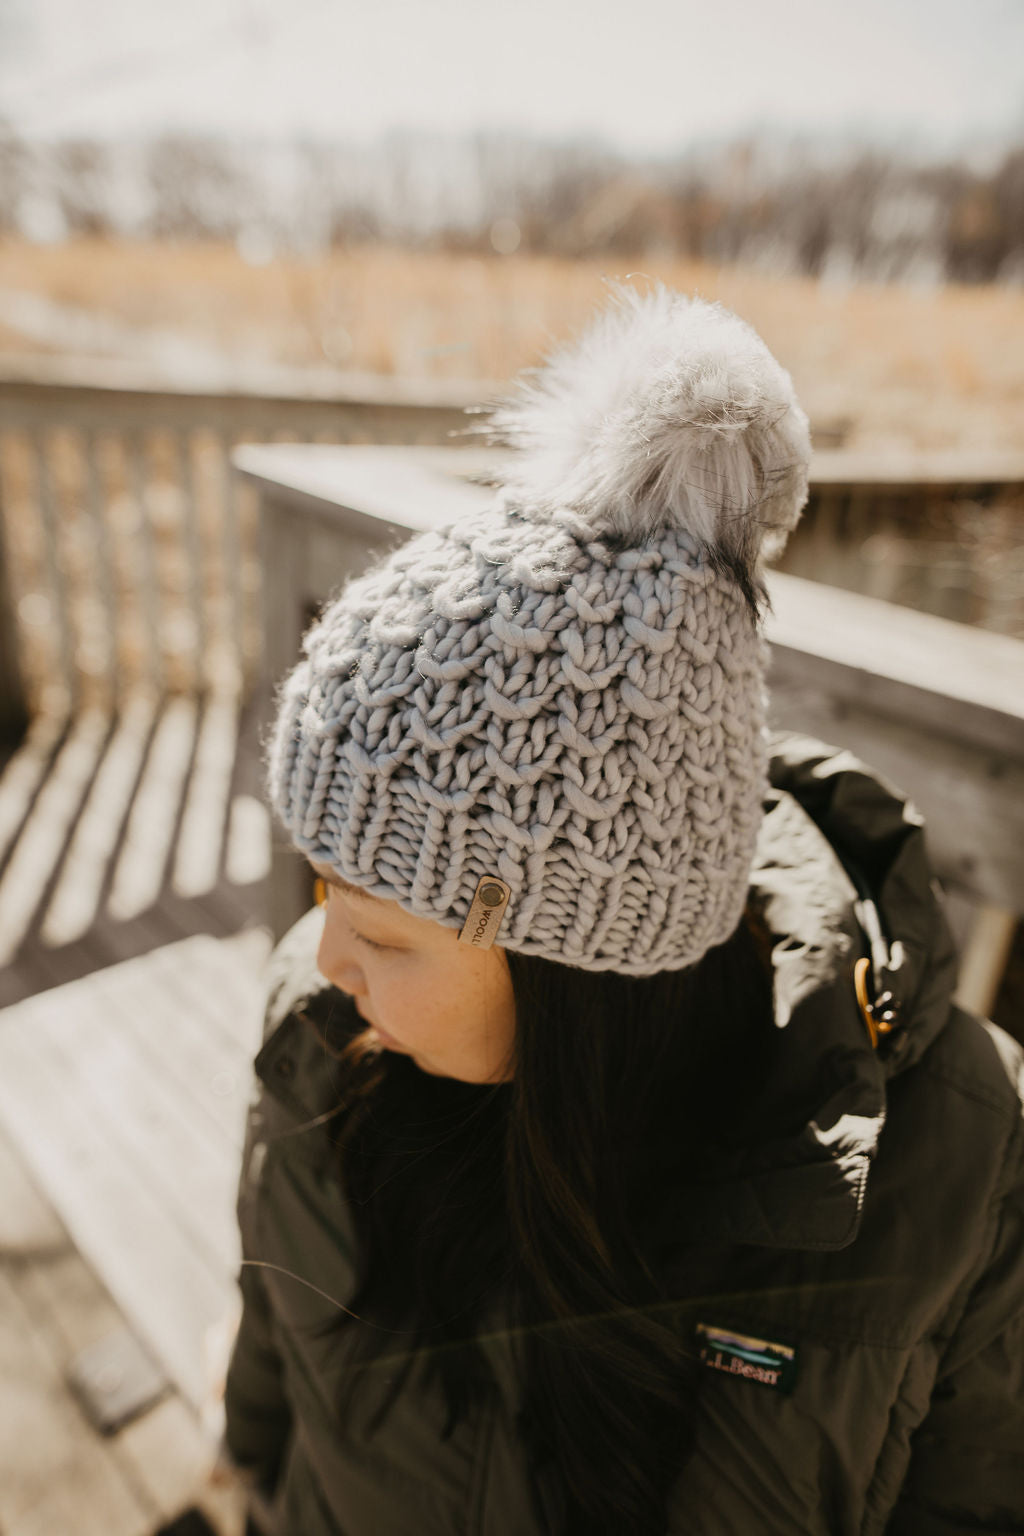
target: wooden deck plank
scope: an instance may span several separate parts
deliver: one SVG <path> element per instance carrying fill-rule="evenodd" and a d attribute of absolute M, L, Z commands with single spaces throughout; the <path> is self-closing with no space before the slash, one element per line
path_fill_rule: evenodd
<path fill-rule="evenodd" d="M 179 1394 L 172 1394 L 111 1437 L 102 1439 L 87 1425 L 65 1382 L 74 1357 L 124 1325 L 122 1318 L 107 1290 L 72 1246 L 67 1232 L 7 1137 L 0 1133 L 0 1271 L 11 1284 L 0 1328 L 25 1321 L 36 1342 L 24 1368 L 12 1377 L 0 1372 L 0 1426 L 18 1424 L 17 1404 L 28 1387 L 47 1404 L 59 1400 L 64 1433 L 41 1440 L 31 1471 L 33 1483 L 25 1485 L 18 1448 L 0 1450 L 0 1529 L 7 1533 L 3 1518 L 17 1501 L 30 1507 L 18 1530 L 45 1530 L 48 1536 L 76 1536 L 78 1523 L 54 1523 L 65 1518 L 66 1510 L 47 1495 L 37 1501 L 38 1487 L 70 1479 L 63 1492 L 75 1500 L 81 1496 L 74 1469 L 82 1462 L 107 1461 L 145 1515 L 147 1532 L 195 1502 L 203 1506 L 220 1536 L 241 1536 L 245 1501 L 238 1485 L 209 1486 L 208 1475 L 214 1454 L 214 1440 Z M 68 1433 L 76 1442 L 69 1465 L 67 1443 Z"/>
<path fill-rule="evenodd" d="M 65 718 L 58 714 L 35 716 L 30 723 L 25 739 L 4 764 L 2 782 L 3 792 L 0 796 L 0 860 L 5 857 L 44 782 L 61 739 L 67 727 Z"/>
<path fill-rule="evenodd" d="M 103 1443 L 123 1479 L 149 1517 L 148 1530 L 172 1518 L 196 1501 L 208 1508 L 222 1536 L 240 1536 L 244 1501 L 237 1487 L 209 1488 L 208 1475 L 215 1449 L 194 1411 L 174 1392 Z M 20 1290 L 32 1315 L 34 1332 L 46 1340 L 62 1378 L 75 1355 L 121 1325 L 121 1316 L 102 1284 L 70 1245 L 62 1254 L 25 1268 Z"/>
<path fill-rule="evenodd" d="M 29 1178 L 22 1162 L 8 1137 L 0 1132 L 0 1262 L 62 1252 L 70 1248 L 70 1240 L 52 1208 L 44 1198 L 37 1185 Z"/>
<path fill-rule="evenodd" d="M 62 855 L 102 751 L 110 726 L 109 718 L 101 711 L 90 710 L 77 717 L 57 752 L 15 846 L 0 886 L 0 966 L 12 959 L 29 928 L 37 908 Z"/>
<path fill-rule="evenodd" d="M 115 853 L 154 726 L 156 711 L 155 700 L 138 694 L 126 702 L 93 779 L 83 810 L 61 867 L 58 883 L 41 925 L 41 938 L 46 945 L 57 946 L 73 941 L 88 932 L 97 915 L 109 864 Z"/>
<path fill-rule="evenodd" d="M 199 721 L 194 763 L 188 784 L 181 827 L 178 839 L 172 883 L 174 890 L 183 897 L 196 896 L 213 889 L 218 879 L 229 813 L 230 789 L 238 736 L 239 705 L 235 698 L 212 696 L 206 701 Z"/>
<path fill-rule="evenodd" d="M 239 1146 L 240 1124 L 230 1125 L 224 1113 L 224 1098 L 245 1108 L 253 1058 L 260 1046 L 263 1002 L 263 973 L 270 942 L 264 930 L 256 930 L 227 940 L 200 934 L 112 967 L 90 978 L 91 987 L 118 1015 L 149 1060 L 159 1064 L 191 1099 L 214 1079 L 228 1073 L 243 1079 L 241 1097 L 235 1098 L 222 1081 L 214 1084 L 209 1106 L 215 1109 L 218 1130 Z"/>
<path fill-rule="evenodd" d="M 108 906 L 109 916 L 124 921 L 137 915 L 155 904 L 163 884 L 166 866 L 171 856 L 185 788 L 191 766 L 196 740 L 197 702 L 190 697 L 172 697 L 167 701 L 161 713 L 131 809 L 123 843 L 117 861 Z"/>
<path fill-rule="evenodd" d="M 20 1030 L 26 1049 L 59 1072 L 109 1144 L 106 1155 L 132 1163 L 159 1200 L 166 1217 L 214 1275 L 233 1270 L 237 1262 L 237 1242 L 232 1228 L 233 1177 L 237 1140 L 214 1127 L 198 1113 L 190 1096 L 176 1090 L 137 1047 L 139 1027 L 129 994 L 121 1008 L 117 991 L 103 992 L 88 980 L 74 984 L 76 996 L 62 1001 L 49 992 L 21 1006 L 25 1016 L 14 1024 L 0 1025 L 0 1032 Z M 24 1053 L 0 1038 L 0 1050 L 12 1076 L 24 1068 Z M 174 1026 L 148 988 L 149 1023 L 157 1028 Z"/>
<path fill-rule="evenodd" d="M 262 1028 L 263 974 L 270 951 L 270 938 L 267 929 L 256 927 L 219 940 L 205 939 L 201 952 L 196 947 L 197 965 L 188 968 L 177 965 L 173 946 L 163 946 L 147 957 L 153 975 L 159 975 L 171 993 L 196 1012 L 236 1057 L 240 1049 L 247 1066 L 259 1048 Z"/>
<path fill-rule="evenodd" d="M 209 1113 L 190 1100 L 180 1081 L 160 1080 L 120 1015 L 120 1007 L 138 1007 L 141 995 L 150 1006 L 146 1016 L 153 1028 L 175 1034 L 176 1020 L 151 1006 L 161 989 L 144 982 L 146 962 L 142 958 L 107 972 L 99 985 L 89 978 L 24 1002 L 0 1014 L 0 1117 L 85 1256 L 94 1265 L 125 1314 L 189 1400 L 197 1404 L 203 1396 L 202 1337 L 231 1303 L 236 1238 L 233 1209 L 237 1162 L 237 1130 L 211 1128 Z M 207 967 L 218 980 L 218 1001 L 231 1016 L 239 997 L 251 997 L 252 969 L 245 951 L 225 954 L 202 937 L 175 946 L 181 969 Z M 238 1080 L 245 1080 L 252 1041 L 251 1031 L 244 1046 L 237 1044 Z M 223 1048 L 210 1057 L 212 1081 L 222 1069 Z M 191 1031 L 194 1050 L 202 1031 Z M 118 987 L 119 1009 L 110 1001 Z"/>
<path fill-rule="evenodd" d="M 147 958 L 145 967 L 131 960 L 116 970 L 127 973 L 129 966 L 136 972 L 133 985 L 125 973 L 112 988 L 104 972 L 93 977 L 98 998 L 116 1015 L 118 1025 L 154 1078 L 164 1078 L 175 1101 L 190 1105 L 209 1133 L 227 1144 L 235 1161 L 240 1157 L 246 1108 L 250 1095 L 252 1059 L 259 1045 L 260 1025 L 259 967 L 252 974 L 251 998 L 239 996 L 229 1011 L 238 1021 L 237 1034 L 223 1023 L 226 999 L 244 991 L 240 976 L 231 977 L 232 992 L 221 986 L 211 995 L 210 979 L 219 980 L 219 969 L 208 964 L 202 949 L 216 952 L 221 941 L 202 939 L 191 942 L 190 954 L 203 962 L 184 966 L 175 961 L 176 944 L 165 958 L 160 950 Z M 160 1019 L 174 1022 L 172 1027 L 153 1028 L 152 997 L 154 986 L 160 989 Z"/>
<path fill-rule="evenodd" d="M 258 932 L 266 919 L 266 885 L 254 885 L 239 891 L 223 881 L 214 891 L 186 901 L 165 888 L 154 907 L 127 922 L 112 921 L 103 914 L 83 938 L 56 948 L 44 945 L 37 935 L 29 937 L 10 964 L 0 968 L 0 1008 L 7 1007 L 41 991 L 61 985 L 198 934 L 229 941 L 243 932 Z"/>
<path fill-rule="evenodd" d="M 33 1324 L 33 1319 L 6 1266 L 0 1269 L 0 1368 L 5 1410 L 0 1417 L 0 1466 L 6 1470 L 0 1482 L 0 1528 L 6 1536 L 54 1536 L 65 1532 L 80 1536 L 145 1536 L 152 1528 L 152 1508 L 142 1503 L 124 1477 L 107 1445 L 94 1435 L 66 1391 L 57 1366 Z"/>
<path fill-rule="evenodd" d="M 65 1384 L 64 1372 L 77 1346 L 87 1346 L 119 1320 L 112 1303 L 71 1246 L 70 1238 L 7 1137 L 0 1134 L 0 1529 L 7 1533 L 45 1532 L 47 1536 L 79 1531 L 81 1525 L 54 1503 L 54 1487 L 73 1500 L 99 1495 L 99 1514 L 114 1521 L 111 1531 L 136 1529 L 153 1506 L 134 1495 L 137 1477 L 124 1477 L 110 1442 L 103 1442 L 91 1431 Z M 59 1306 L 48 1306 L 39 1293 L 54 1275 L 73 1276 L 78 1283 L 60 1287 Z"/>
<path fill-rule="evenodd" d="M 77 1246 L 95 1263 L 123 1312 L 191 1402 L 200 1403 L 204 1391 L 201 1342 L 205 1329 L 218 1321 L 233 1292 L 228 1278 L 219 1283 L 213 1270 L 169 1224 L 164 1206 L 136 1167 L 125 1161 L 83 1108 L 71 1083 L 64 1081 L 51 1062 L 38 1063 L 37 1073 L 19 1063 L 18 1089 L 31 1094 L 30 1107 L 20 1112 L 7 1088 L 8 1072 L 1 1073 L 0 1114 L 23 1149 L 36 1175 L 51 1194 Z M 45 1137 L 31 1123 L 41 1112 L 55 1129 Z"/>
<path fill-rule="evenodd" d="M 228 880 L 234 885 L 247 886 L 266 879 L 270 872 L 271 823 L 269 813 L 262 801 L 250 794 L 242 793 L 234 796 L 230 808 L 225 859 L 225 869 Z"/>
<path fill-rule="evenodd" d="M 43 1493 L 14 1522 L 3 1525 L 4 1536 L 64 1536 L 68 1532 L 78 1536 L 151 1536 L 153 1525 L 147 1516 L 139 1515 L 128 1523 L 110 1515 L 109 1511 L 96 1507 L 96 1481 L 89 1463 L 63 1463 L 57 1480 L 51 1479 Z"/>
<path fill-rule="evenodd" d="M 121 1431 L 117 1438 L 126 1465 L 131 1467 L 157 1508 L 161 1521 L 168 1521 L 193 1504 L 201 1508 L 219 1536 L 243 1536 L 247 1498 L 244 1489 L 236 1482 L 213 1487 L 208 1479 L 213 1449 L 201 1430 L 195 1416 L 180 1396 L 174 1395 Z"/>

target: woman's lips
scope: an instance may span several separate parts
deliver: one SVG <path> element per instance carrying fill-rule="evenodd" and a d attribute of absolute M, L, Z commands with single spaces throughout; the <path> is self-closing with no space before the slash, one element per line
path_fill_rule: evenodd
<path fill-rule="evenodd" d="M 356 1002 L 356 1011 L 365 1024 L 372 1029 L 384 1046 L 389 1049 L 405 1052 L 409 1049 L 398 1040 L 389 1034 L 378 1025 L 368 1018 Z"/>

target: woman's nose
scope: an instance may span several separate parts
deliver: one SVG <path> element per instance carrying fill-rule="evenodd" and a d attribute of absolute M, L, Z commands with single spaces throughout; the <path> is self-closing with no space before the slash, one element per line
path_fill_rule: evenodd
<path fill-rule="evenodd" d="M 347 952 L 347 947 L 331 929 L 330 923 L 326 921 L 317 956 L 317 967 L 321 974 L 336 987 L 352 996 L 366 996 L 366 986 L 361 968 L 356 960 Z"/>

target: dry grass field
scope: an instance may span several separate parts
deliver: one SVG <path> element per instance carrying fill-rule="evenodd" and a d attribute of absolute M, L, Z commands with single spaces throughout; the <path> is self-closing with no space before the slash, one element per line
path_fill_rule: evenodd
<path fill-rule="evenodd" d="M 609 281 L 634 272 L 626 261 L 459 255 L 371 247 L 248 265 L 231 246 L 82 243 L 46 248 L 0 242 L 0 365 L 27 354 L 126 357 L 138 362 L 224 360 L 244 378 L 245 367 L 330 365 L 343 372 L 393 375 L 408 379 L 504 380 L 581 324 Z M 882 450 L 910 448 L 1019 449 L 1024 425 L 1024 291 L 1019 289 L 838 286 L 735 269 L 647 259 L 637 273 L 725 303 L 753 323 L 792 373 L 813 420 L 848 421 L 847 444 Z"/>

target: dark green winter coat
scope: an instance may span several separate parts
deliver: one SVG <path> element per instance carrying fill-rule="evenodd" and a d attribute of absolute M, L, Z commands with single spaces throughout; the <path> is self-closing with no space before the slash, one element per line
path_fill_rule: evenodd
<path fill-rule="evenodd" d="M 687 1240 L 687 1294 L 701 1298 L 692 1318 L 694 1347 L 700 1354 L 697 1442 L 669 1501 L 672 1536 L 849 1536 L 1024 1532 L 1024 1139 L 1021 1116 L 1021 1050 L 1002 1033 L 951 1006 L 953 958 L 914 812 L 849 757 L 792 737 L 779 743 L 753 888 L 772 937 L 777 1045 L 761 1102 L 778 1133 L 664 1194 L 664 1220 Z M 355 1291 L 356 1239 L 322 1116 L 339 1097 L 324 1031 L 345 1004 L 313 968 L 320 918 L 310 913 L 276 950 L 265 1043 L 256 1063 L 261 1089 L 251 1115 L 239 1207 L 245 1253 L 243 1318 L 227 1383 L 228 1448 L 272 1486 L 281 1536 L 536 1536 L 516 1427 L 517 1384 L 500 1334 L 485 1345 L 500 1388 L 493 1405 L 442 1443 L 443 1401 L 415 1370 L 389 1418 L 370 1442 L 346 1440 L 337 1427 L 339 1341 L 320 1328 Z M 869 959 L 868 996 L 890 992 L 897 1025 L 876 1047 L 855 991 L 855 965 Z"/>

